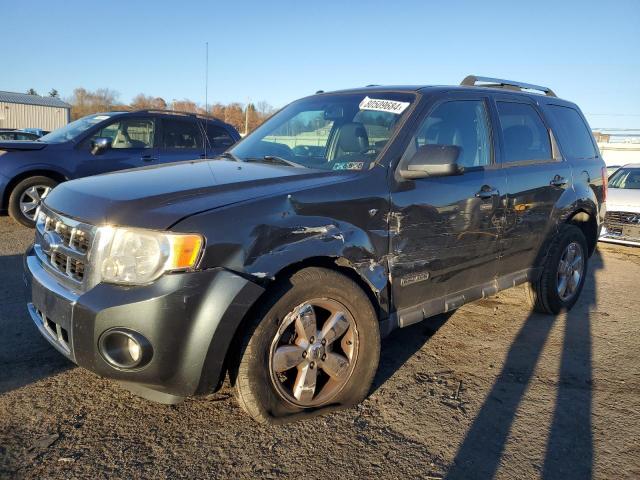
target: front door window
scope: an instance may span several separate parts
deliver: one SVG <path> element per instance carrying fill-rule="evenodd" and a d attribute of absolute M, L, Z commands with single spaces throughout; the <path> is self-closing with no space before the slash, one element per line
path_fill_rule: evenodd
<path fill-rule="evenodd" d="M 95 138 L 108 138 L 112 140 L 112 149 L 153 148 L 155 131 L 155 122 L 150 119 L 125 119 L 127 120 L 117 121 L 103 128 L 92 137 Z"/>

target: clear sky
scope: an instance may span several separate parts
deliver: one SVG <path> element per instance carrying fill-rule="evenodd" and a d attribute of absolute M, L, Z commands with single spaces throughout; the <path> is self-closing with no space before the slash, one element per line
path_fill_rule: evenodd
<path fill-rule="evenodd" d="M 209 101 L 266 101 L 277 107 L 320 89 L 327 90 L 373 84 L 457 84 L 469 73 L 541 84 L 553 88 L 559 96 L 579 103 L 593 127 L 640 128 L 640 0 L 616 1 L 564 0 L 528 2 L 479 0 L 295 1 L 121 1 L 30 1 L 0 0 L 0 90 L 23 92 L 32 87 L 42 95 L 54 87 L 67 98 L 76 86 L 91 89 L 106 87 L 117 91 L 124 103 L 140 92 L 170 100 L 188 98 L 204 104 L 205 42 L 209 42 Z"/>

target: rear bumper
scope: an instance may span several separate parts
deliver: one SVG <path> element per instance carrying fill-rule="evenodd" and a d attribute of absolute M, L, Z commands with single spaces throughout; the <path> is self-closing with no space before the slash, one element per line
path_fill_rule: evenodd
<path fill-rule="evenodd" d="M 58 282 L 42 265 L 31 248 L 24 257 L 29 313 L 40 332 L 58 351 L 77 364 L 102 376 L 116 379 L 133 392 L 154 400 L 171 404 L 185 396 L 215 388 L 223 371 L 226 354 L 237 328 L 247 311 L 263 291 L 261 287 L 234 273 L 220 268 L 205 271 L 165 275 L 151 285 L 134 287 L 100 284 L 85 293 L 73 292 Z M 136 332 L 148 340 L 152 353 L 150 360 L 142 367 L 129 369 L 120 368 L 109 363 L 99 349 L 99 341 L 104 332 L 114 328 L 122 328 Z"/>

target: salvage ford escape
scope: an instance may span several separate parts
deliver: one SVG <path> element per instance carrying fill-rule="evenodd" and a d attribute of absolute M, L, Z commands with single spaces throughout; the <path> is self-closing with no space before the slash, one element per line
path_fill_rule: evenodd
<path fill-rule="evenodd" d="M 175 403 L 192 394 L 212 392 L 229 376 L 241 406 L 258 422 L 281 422 L 362 401 L 369 391 L 378 365 L 381 338 L 392 331 L 527 281 L 534 309 L 551 314 L 570 309 L 578 299 L 605 214 L 606 169 L 586 122 L 577 105 L 557 98 L 549 88 L 470 75 L 458 86 L 370 87 L 314 95 L 289 104 L 242 141 L 218 158 L 148 167 L 65 182 L 51 191 L 38 212 L 34 245 L 24 255 L 30 315 L 44 337 L 67 358 L 97 374 L 115 379 L 134 393 L 158 402 Z"/>

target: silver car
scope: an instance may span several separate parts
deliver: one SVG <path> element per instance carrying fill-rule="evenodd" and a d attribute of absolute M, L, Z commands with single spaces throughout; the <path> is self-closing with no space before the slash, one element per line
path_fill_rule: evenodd
<path fill-rule="evenodd" d="M 640 163 L 626 165 L 618 169 L 611 176 L 608 183 L 607 210 L 603 229 L 600 237 L 601 241 L 640 246 Z"/>

